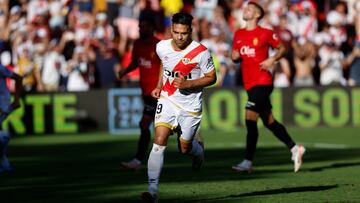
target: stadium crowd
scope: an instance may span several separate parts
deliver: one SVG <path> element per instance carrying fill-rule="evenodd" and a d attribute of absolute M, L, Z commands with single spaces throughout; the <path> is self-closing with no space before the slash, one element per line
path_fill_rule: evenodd
<path fill-rule="evenodd" d="M 240 72 L 241 64 L 234 64 L 231 60 L 230 55 L 234 30 L 244 26 L 242 18 L 243 9 L 247 2 L 246 0 L 14 0 L 0 0 L 0 48 L 1 64 L 24 77 L 23 83 L 25 92 L 48 91 L 85 91 L 95 88 L 122 87 L 136 85 L 139 79 L 139 71 L 134 71 L 124 79 L 117 78 L 117 72 L 128 66 L 131 60 L 131 53 L 133 42 L 139 36 L 138 22 L 141 17 L 154 17 L 156 21 L 156 36 L 161 39 L 170 38 L 171 15 L 180 11 L 194 14 L 193 39 L 201 42 L 211 50 L 218 74 L 217 85 L 225 87 L 241 86 Z M 287 49 L 286 57 L 282 58 L 274 72 L 274 83 L 276 87 L 327 85 L 336 84 L 346 86 L 360 85 L 360 1 L 354 0 L 341 1 L 337 0 L 322 1 L 318 0 L 256 0 L 266 9 L 266 14 L 260 25 L 274 30 Z M 15 86 L 9 81 L 9 86 L 12 90 Z"/>

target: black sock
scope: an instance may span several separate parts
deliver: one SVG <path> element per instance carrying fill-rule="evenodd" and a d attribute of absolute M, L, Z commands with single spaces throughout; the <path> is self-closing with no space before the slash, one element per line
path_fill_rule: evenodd
<path fill-rule="evenodd" d="M 255 121 L 250 120 L 246 120 L 247 133 L 246 146 L 245 159 L 252 161 L 254 157 L 255 152 L 258 138 L 258 133 L 257 122 Z"/>
<path fill-rule="evenodd" d="M 138 143 L 137 150 L 135 158 L 139 159 L 137 160 L 143 161 L 147 152 L 147 151 L 150 141 L 151 134 L 149 129 L 141 129 L 140 139 L 139 139 Z"/>
<path fill-rule="evenodd" d="M 285 127 L 280 123 L 275 120 L 274 122 L 268 125 L 264 125 L 271 131 L 272 131 L 275 136 L 284 143 L 286 144 L 289 149 L 290 149 L 296 145 L 288 133 Z"/>

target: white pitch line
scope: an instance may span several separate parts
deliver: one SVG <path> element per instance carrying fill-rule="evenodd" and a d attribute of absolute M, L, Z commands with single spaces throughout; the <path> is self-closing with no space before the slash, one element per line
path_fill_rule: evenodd
<path fill-rule="evenodd" d="M 317 148 L 333 149 L 343 149 L 348 148 L 348 146 L 344 144 L 338 144 L 322 143 L 314 143 L 314 147 Z"/>

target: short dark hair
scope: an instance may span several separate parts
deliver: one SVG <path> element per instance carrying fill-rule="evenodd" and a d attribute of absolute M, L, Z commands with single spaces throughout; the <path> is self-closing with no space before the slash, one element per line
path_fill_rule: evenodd
<path fill-rule="evenodd" d="M 192 25 L 193 16 L 189 14 L 185 13 L 177 13 L 172 16 L 172 23 L 175 24 L 179 24 L 188 25 L 190 28 Z"/>
<path fill-rule="evenodd" d="M 257 3 L 253 1 L 252 1 L 248 2 L 248 5 L 250 5 L 250 4 L 255 6 L 260 12 L 260 16 L 259 16 L 258 20 L 260 20 L 264 17 L 265 13 L 264 9 Z"/>

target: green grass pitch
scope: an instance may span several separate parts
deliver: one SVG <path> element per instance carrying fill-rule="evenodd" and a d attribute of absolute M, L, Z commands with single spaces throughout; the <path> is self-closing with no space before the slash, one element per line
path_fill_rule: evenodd
<path fill-rule="evenodd" d="M 298 173 L 294 173 L 289 151 L 265 129 L 260 129 L 260 136 L 254 166 L 254 174 L 240 174 L 231 171 L 231 166 L 243 159 L 246 131 L 242 128 L 236 133 L 230 133 L 219 131 L 202 131 L 205 142 L 205 162 L 203 167 L 198 173 L 191 170 L 191 157 L 178 154 L 175 136 L 172 136 L 165 154 L 165 162 L 160 181 L 160 202 L 360 202 L 360 134 L 358 128 L 311 128 L 307 129 L 297 128 L 288 128 L 289 132 L 298 143 L 303 143 L 307 148 L 303 166 Z M 84 202 L 89 203 L 112 202 L 140 202 L 140 194 L 147 189 L 147 174 L 145 166 L 137 172 L 121 170 L 120 162 L 129 160 L 133 156 L 137 142 L 137 136 L 111 136 L 105 133 L 92 133 L 94 134 L 23 136 L 14 136 L 9 147 L 9 158 L 14 169 L 13 173 L 0 175 L 0 203 L 24 202 L 29 203 L 49 202 L 53 203 Z"/>

